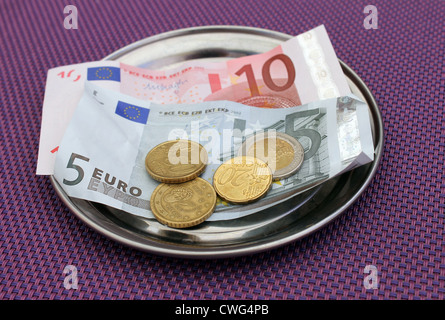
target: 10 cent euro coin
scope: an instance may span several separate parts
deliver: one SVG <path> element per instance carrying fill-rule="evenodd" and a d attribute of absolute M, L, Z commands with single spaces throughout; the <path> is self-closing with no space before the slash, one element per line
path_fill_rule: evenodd
<path fill-rule="evenodd" d="M 229 159 L 216 169 L 213 179 L 213 185 L 217 193 L 222 199 L 235 204 L 245 204 L 257 200 L 267 193 L 271 185 L 272 179 L 272 172 L 266 163 L 258 158 L 245 156 L 240 156 Z"/>

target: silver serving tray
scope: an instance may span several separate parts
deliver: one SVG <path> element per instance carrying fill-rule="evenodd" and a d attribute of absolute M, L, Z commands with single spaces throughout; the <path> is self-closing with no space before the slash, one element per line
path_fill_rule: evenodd
<path fill-rule="evenodd" d="M 293 198 L 265 210 L 237 219 L 225 221 L 205 222 L 195 227 L 186 229 L 174 229 L 163 225 L 155 220 L 138 217 L 106 206 L 83 200 L 68 197 L 52 176 L 50 179 L 59 197 L 77 217 L 93 229 L 111 239 L 130 247 L 147 252 L 168 256 L 194 258 L 217 258 L 244 255 L 272 249 L 300 239 L 316 231 L 330 223 L 354 203 L 367 187 L 375 174 L 382 155 L 384 134 L 381 114 L 374 98 L 365 84 L 352 69 L 340 60 L 342 67 L 353 93 L 367 102 L 370 111 L 375 148 L 375 160 L 371 163 L 346 173 Z M 169 32 L 150 37 L 134 43 L 115 52 L 105 58 L 107 60 L 116 60 L 132 65 L 153 69 L 164 69 L 174 67 L 186 61 L 199 60 L 219 61 L 268 51 L 293 36 L 263 29 L 235 26 L 211 26 L 183 29 Z"/>

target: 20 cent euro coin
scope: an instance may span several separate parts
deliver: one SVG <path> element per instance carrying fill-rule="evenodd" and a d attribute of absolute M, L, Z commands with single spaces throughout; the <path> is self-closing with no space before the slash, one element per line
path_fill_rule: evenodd
<path fill-rule="evenodd" d="M 157 220 L 162 223 L 173 228 L 185 228 L 194 226 L 204 222 L 207 218 L 211 216 L 215 209 L 217 196 L 214 189 L 211 184 L 199 177 L 184 183 L 170 184 L 162 183 L 153 191 L 150 201 L 150 206 L 153 213 Z"/>
<path fill-rule="evenodd" d="M 155 180 L 166 183 L 180 183 L 192 180 L 200 175 L 205 169 L 208 159 L 208 154 L 204 147 L 199 143 L 189 140 L 173 140 L 164 142 L 156 146 L 149 151 L 145 159 L 145 167 L 150 176 Z"/>

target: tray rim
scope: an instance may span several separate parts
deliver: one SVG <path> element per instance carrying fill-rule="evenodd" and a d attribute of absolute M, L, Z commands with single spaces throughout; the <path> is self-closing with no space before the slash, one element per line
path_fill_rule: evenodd
<path fill-rule="evenodd" d="M 210 259 L 243 256 L 274 249 L 306 237 L 331 223 L 352 205 L 362 195 L 376 175 L 383 155 L 384 137 L 384 124 L 380 110 L 373 94 L 364 82 L 353 69 L 340 59 L 338 59 L 343 71 L 354 83 L 367 100 L 368 106 L 372 106 L 373 120 L 379 125 L 374 128 L 379 141 L 374 141 L 374 148 L 375 157 L 369 174 L 365 181 L 354 195 L 339 208 L 328 216 L 300 232 L 282 238 L 256 247 L 245 247 L 226 250 L 224 246 L 220 248 L 210 247 L 199 247 L 194 250 L 182 250 L 178 246 L 174 249 L 156 247 L 133 241 L 117 234 L 84 214 L 64 192 L 53 176 L 48 177 L 58 196 L 76 217 L 92 229 L 110 239 L 129 247 L 146 252 L 170 257 Z M 119 58 L 127 52 L 151 43 L 183 35 L 204 32 L 234 32 L 238 31 L 275 38 L 283 41 L 294 36 L 277 31 L 260 28 L 245 26 L 217 25 L 209 25 L 172 30 L 142 39 L 129 44 L 115 51 L 101 60 L 113 60 Z M 99 217 L 105 225 L 112 226 L 123 229 L 105 217 Z"/>

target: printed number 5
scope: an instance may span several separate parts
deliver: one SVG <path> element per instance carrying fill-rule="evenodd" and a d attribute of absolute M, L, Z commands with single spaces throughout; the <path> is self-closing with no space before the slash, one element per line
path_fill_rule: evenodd
<path fill-rule="evenodd" d="M 67 185 L 72 186 L 77 184 L 81 182 L 84 176 L 84 172 L 82 168 L 78 165 L 76 165 L 73 163 L 76 158 L 89 162 L 89 158 L 87 158 L 78 154 L 74 153 L 72 153 L 67 165 L 67 168 L 71 168 L 76 170 L 78 173 L 78 175 L 76 179 L 71 181 L 69 180 L 63 179 L 63 183 Z"/>

